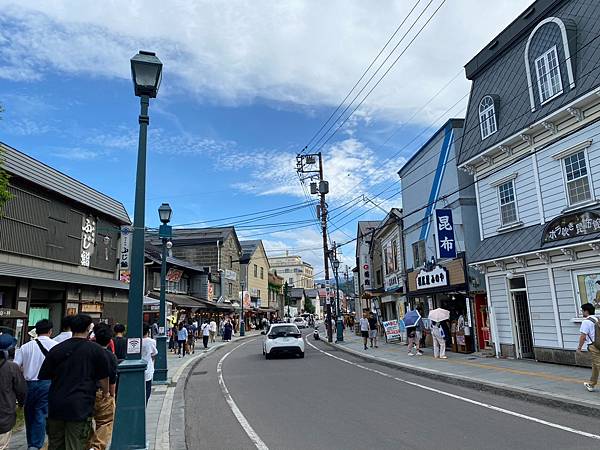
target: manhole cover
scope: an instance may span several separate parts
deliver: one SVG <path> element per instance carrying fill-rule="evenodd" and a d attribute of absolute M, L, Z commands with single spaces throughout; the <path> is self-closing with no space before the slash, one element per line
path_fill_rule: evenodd
<path fill-rule="evenodd" d="M 208 373 L 207 371 L 196 371 L 191 374 L 193 375 L 204 375 Z"/>

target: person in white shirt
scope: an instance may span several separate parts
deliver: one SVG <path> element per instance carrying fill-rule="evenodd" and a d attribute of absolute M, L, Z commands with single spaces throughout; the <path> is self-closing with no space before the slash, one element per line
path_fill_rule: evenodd
<path fill-rule="evenodd" d="M 213 319 L 212 319 L 209 324 L 210 338 L 210 342 L 213 343 L 215 342 L 217 331 L 217 324 L 215 320 Z"/>
<path fill-rule="evenodd" d="M 581 324 L 579 342 L 577 352 L 581 352 L 585 345 L 591 354 L 592 366 L 592 372 L 590 381 L 584 383 L 585 388 L 590 392 L 594 392 L 597 384 L 600 373 L 600 349 L 594 345 L 596 336 L 595 333 L 596 324 L 600 319 L 595 315 L 595 309 L 594 305 L 590 303 L 585 303 L 581 308 L 584 319 Z"/>
<path fill-rule="evenodd" d="M 150 330 L 150 326 L 144 323 L 143 330 L 143 335 L 141 357 L 147 364 L 145 372 L 146 394 L 146 404 L 147 404 L 151 394 L 151 390 L 154 371 L 154 362 L 155 358 L 158 353 L 155 339 L 149 338 Z"/>
<path fill-rule="evenodd" d="M 209 323 L 208 320 L 204 320 L 206 321 L 201 325 L 201 329 L 204 349 L 207 349 L 210 335 L 210 330 L 211 328 Z"/>
<path fill-rule="evenodd" d="M 370 328 L 369 323 L 366 312 L 364 312 L 362 317 L 361 317 L 359 321 L 360 329 L 363 340 L 364 350 L 367 350 L 367 343 L 369 338 L 369 334 Z"/>
<path fill-rule="evenodd" d="M 39 449 L 44 446 L 46 431 L 46 420 L 48 413 L 48 394 L 50 387 L 50 381 L 38 379 L 40 369 L 50 349 L 58 343 L 50 338 L 52 331 L 52 322 L 46 319 L 42 319 L 36 323 L 35 328 L 37 338 L 26 343 L 17 350 L 14 361 L 21 369 L 27 383 L 28 391 L 24 411 L 28 449 Z"/>
<path fill-rule="evenodd" d="M 62 342 L 72 337 L 71 326 L 71 320 L 72 316 L 65 316 L 62 321 L 61 333 L 60 333 L 52 339 L 58 343 Z"/>

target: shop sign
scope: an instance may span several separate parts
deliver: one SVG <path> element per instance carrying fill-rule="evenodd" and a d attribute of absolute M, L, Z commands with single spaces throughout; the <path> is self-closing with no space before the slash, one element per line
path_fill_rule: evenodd
<path fill-rule="evenodd" d="M 398 340 L 400 339 L 400 329 L 399 325 L 398 320 L 392 320 L 388 321 L 384 321 L 383 324 L 387 340 L 387 341 Z"/>
<path fill-rule="evenodd" d="M 451 209 L 436 209 L 436 217 L 437 235 L 439 258 L 456 258 L 457 254 L 456 249 L 452 211 Z"/>
<path fill-rule="evenodd" d="M 23 319 L 27 318 L 27 314 L 24 313 L 16 309 L 4 308 L 0 308 L 0 319 Z"/>
<path fill-rule="evenodd" d="M 101 313 L 103 310 L 103 305 L 101 304 L 82 304 L 81 307 L 81 312 L 84 313 Z"/>
<path fill-rule="evenodd" d="M 90 266 L 90 259 L 94 249 L 95 244 L 96 224 L 93 218 L 87 217 L 83 219 L 81 241 L 80 264 L 81 266 L 88 267 Z"/>
<path fill-rule="evenodd" d="M 431 288 L 447 286 L 448 284 L 448 273 L 446 268 L 441 266 L 437 265 L 432 270 L 428 271 L 421 269 L 417 277 L 417 289 L 427 289 Z"/>
<path fill-rule="evenodd" d="M 132 228 L 126 226 L 121 228 L 121 246 L 120 251 L 119 274 L 119 278 L 121 282 L 125 283 L 129 283 L 131 278 L 130 265 L 130 254 L 132 235 Z"/>
<path fill-rule="evenodd" d="M 234 271 L 227 269 L 225 269 L 224 272 L 225 277 L 227 280 L 236 281 L 237 279 L 237 273 Z"/>
<path fill-rule="evenodd" d="M 246 309 L 250 309 L 252 306 L 251 301 L 251 297 L 249 292 L 247 291 L 243 291 L 242 296 L 243 294 L 243 307 Z"/>
<path fill-rule="evenodd" d="M 214 296 L 214 285 L 209 281 L 208 280 L 207 287 L 208 300 L 212 300 Z"/>
<path fill-rule="evenodd" d="M 583 211 L 558 217 L 550 222 L 545 228 L 542 237 L 542 244 L 584 235 L 600 232 L 600 214 L 595 211 Z"/>
<path fill-rule="evenodd" d="M 178 283 L 180 281 L 183 274 L 183 270 L 172 268 L 170 268 L 167 273 L 166 276 L 166 281 L 174 283 Z"/>
<path fill-rule="evenodd" d="M 363 275 L 364 289 L 367 290 L 371 290 L 369 264 L 363 264 L 362 267 Z"/>

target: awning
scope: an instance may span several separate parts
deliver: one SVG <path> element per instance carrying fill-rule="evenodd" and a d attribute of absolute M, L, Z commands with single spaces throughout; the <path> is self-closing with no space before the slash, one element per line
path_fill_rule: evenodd
<path fill-rule="evenodd" d="M 199 298 L 181 294 L 166 294 L 166 300 L 178 307 L 183 308 L 190 308 L 194 312 L 201 310 L 209 310 L 232 311 L 233 307 L 230 305 L 215 302 Z M 159 298 L 159 294 L 153 292 L 149 294 L 149 298 L 155 299 Z"/>
<path fill-rule="evenodd" d="M 92 276 L 68 272 L 56 271 L 40 268 L 4 263 L 0 263 L 0 275 L 4 276 L 37 280 L 52 281 L 74 284 L 86 285 L 111 288 L 128 290 L 130 285 L 115 279 Z"/>

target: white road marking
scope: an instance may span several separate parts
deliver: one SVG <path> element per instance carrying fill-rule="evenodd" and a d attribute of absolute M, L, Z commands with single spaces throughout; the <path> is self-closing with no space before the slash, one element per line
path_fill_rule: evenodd
<path fill-rule="evenodd" d="M 255 340 L 253 339 L 236 346 L 222 357 L 217 364 L 217 371 L 219 384 L 226 401 L 231 410 L 243 429 L 250 439 L 259 450 L 269 450 L 267 446 L 254 430 L 236 404 L 228 390 L 223 378 L 222 365 L 225 359 L 236 350 L 246 344 Z"/>
<path fill-rule="evenodd" d="M 305 339 L 306 343 L 314 349 L 330 357 L 348 364 L 399 382 L 403 383 L 425 390 L 456 399 L 468 403 L 526 420 L 564 431 L 593 439 L 600 440 L 600 435 L 590 433 L 544 420 L 517 412 L 474 400 L 444 391 L 417 383 L 402 379 L 381 371 L 341 358 L 318 348 L 309 342 L 308 335 Z"/>

